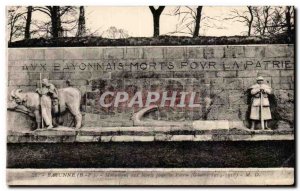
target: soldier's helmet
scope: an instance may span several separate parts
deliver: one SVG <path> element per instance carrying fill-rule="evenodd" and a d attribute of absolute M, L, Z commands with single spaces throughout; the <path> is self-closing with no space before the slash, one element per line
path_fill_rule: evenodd
<path fill-rule="evenodd" d="M 256 81 L 264 81 L 264 78 L 262 76 L 258 76 L 256 79 Z"/>

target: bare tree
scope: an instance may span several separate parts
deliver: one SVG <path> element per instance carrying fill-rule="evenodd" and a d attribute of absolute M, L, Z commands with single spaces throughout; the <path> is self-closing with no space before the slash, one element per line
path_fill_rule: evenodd
<path fill-rule="evenodd" d="M 52 37 L 61 37 L 62 35 L 61 19 L 60 6 L 48 6 L 44 7 L 36 7 L 35 9 L 44 13 L 50 17 L 51 21 L 51 31 Z"/>
<path fill-rule="evenodd" d="M 294 23 L 295 20 L 294 15 L 294 7 L 288 6 L 284 7 L 275 7 L 273 13 L 274 16 L 272 18 L 269 24 L 268 25 L 268 31 L 271 35 L 274 34 L 278 34 L 285 33 L 289 36 L 293 35 L 294 33 L 295 28 Z"/>
<path fill-rule="evenodd" d="M 168 14 L 166 15 L 173 16 L 177 16 L 179 21 L 176 25 L 175 31 L 169 32 L 169 34 L 184 34 L 189 35 L 195 37 L 200 36 L 200 29 L 207 28 L 211 28 L 224 29 L 222 28 L 224 27 L 215 25 L 215 22 L 211 22 L 214 21 L 219 21 L 217 17 L 216 18 L 212 18 L 202 13 L 203 7 L 203 6 L 192 7 L 188 6 L 179 6 L 174 9 Z"/>
<path fill-rule="evenodd" d="M 247 6 L 247 10 L 246 10 L 242 12 L 236 9 L 235 9 L 232 11 L 230 16 L 224 19 L 225 20 L 235 20 L 233 21 L 244 23 L 247 28 L 248 28 L 247 32 L 247 36 L 251 36 L 252 31 L 251 31 L 253 23 L 254 17 L 254 12 L 253 14 L 254 7 L 250 6 Z"/>
<path fill-rule="evenodd" d="M 271 16 L 270 9 L 272 7 L 268 6 L 264 6 L 263 9 L 263 18 L 264 16 L 263 21 L 263 26 L 262 35 L 265 35 L 268 25 L 270 16 Z"/>
<path fill-rule="evenodd" d="M 294 13 L 294 7 L 288 6 L 287 5 L 285 12 L 285 17 L 287 30 L 287 34 L 290 35 L 293 33 L 294 24 L 292 22 L 293 17 Z"/>
<path fill-rule="evenodd" d="M 284 16 L 284 9 L 281 7 L 276 7 L 274 10 L 274 15 L 275 16 L 271 17 L 271 20 L 269 24 L 268 31 L 270 34 L 271 35 L 275 35 L 279 33 L 283 33 L 285 31 L 283 30 L 285 21 Z"/>
<path fill-rule="evenodd" d="M 64 33 L 75 29 L 77 25 L 77 18 L 71 18 L 67 17 L 67 19 L 62 21 L 62 19 L 65 15 L 69 14 L 74 17 L 76 12 L 76 10 L 74 6 L 47 6 L 45 7 L 35 7 L 35 10 L 39 11 L 46 14 L 50 18 L 51 22 L 51 33 L 52 37 L 56 38 L 57 37 L 62 37 Z M 63 24 L 65 24 L 65 27 L 63 27 Z"/>
<path fill-rule="evenodd" d="M 266 6 L 262 7 L 254 7 L 253 10 L 255 17 L 255 19 L 253 25 L 254 30 L 254 34 L 257 34 L 262 36 L 266 36 L 267 34 L 270 20 L 273 14 L 273 13 L 270 6 Z"/>
<path fill-rule="evenodd" d="M 27 13 L 26 22 L 25 29 L 24 38 L 26 39 L 30 39 L 30 30 L 32 18 L 33 7 L 32 6 L 28 6 L 27 9 Z"/>
<path fill-rule="evenodd" d="M 105 37 L 113 39 L 120 39 L 120 38 L 122 39 L 127 38 L 129 37 L 128 32 L 123 29 L 119 29 L 114 26 L 111 26 L 110 28 L 103 32 L 102 36 Z"/>
<path fill-rule="evenodd" d="M 293 21 L 294 23 L 294 14 L 293 7 L 281 7 L 279 6 L 275 7 L 267 6 L 259 7 L 255 7 L 247 6 L 248 10 L 244 12 L 240 12 L 237 10 L 232 10 L 232 15 L 225 20 L 233 19 L 239 22 L 245 23 L 248 28 L 248 36 L 252 35 L 251 34 L 263 36 L 270 36 L 285 33 L 289 35 L 293 34 L 294 26 Z"/>
<path fill-rule="evenodd" d="M 248 31 L 247 35 L 250 36 L 251 36 L 251 30 L 254 17 L 253 16 L 253 7 L 249 6 L 247 6 L 248 11 L 250 15 L 249 19 L 247 19 Z"/>
<path fill-rule="evenodd" d="M 160 34 L 160 26 L 159 28 L 160 22 L 160 16 L 165 7 L 166 6 L 160 6 L 156 9 L 155 10 L 154 6 L 149 6 L 150 9 L 153 16 L 153 23 L 154 31 L 153 35 L 154 37 L 158 37 Z"/>
<path fill-rule="evenodd" d="M 176 32 L 174 33 L 186 33 L 191 35 L 194 37 L 200 36 L 199 35 L 200 27 L 202 14 L 202 10 L 203 6 L 198 6 L 196 9 L 192 7 L 187 6 L 183 7 L 180 6 L 175 8 L 173 15 L 178 16 L 181 20 L 179 24 L 179 28 L 177 25 Z M 188 32 L 182 32 L 186 30 L 186 28 Z"/>
<path fill-rule="evenodd" d="M 33 19 L 31 23 L 31 36 L 34 36 L 38 38 L 47 38 L 52 37 L 51 32 L 51 21 L 45 21 L 35 20 Z"/>
<path fill-rule="evenodd" d="M 195 37 L 199 36 L 200 25 L 201 19 L 202 6 L 198 6 L 197 8 L 195 22 L 195 28 L 194 32 L 193 37 Z"/>
<path fill-rule="evenodd" d="M 78 28 L 76 36 L 84 36 L 86 33 L 85 18 L 85 11 L 84 6 L 80 6 L 79 9 L 80 11 L 79 12 L 78 27 Z"/>
<path fill-rule="evenodd" d="M 54 7 L 48 6 L 48 8 L 50 12 L 51 21 L 52 25 L 52 33 L 53 37 L 61 37 L 63 32 L 61 24 L 61 23 L 60 6 L 52 6 Z"/>
<path fill-rule="evenodd" d="M 22 24 L 23 15 L 27 14 L 26 13 L 26 11 L 22 10 L 22 7 L 17 6 L 15 7 L 9 7 L 8 12 L 8 22 L 7 22 L 9 29 L 9 43 L 11 43 L 14 36 L 15 37 L 17 38 L 22 35 L 23 31 L 23 22 Z"/>

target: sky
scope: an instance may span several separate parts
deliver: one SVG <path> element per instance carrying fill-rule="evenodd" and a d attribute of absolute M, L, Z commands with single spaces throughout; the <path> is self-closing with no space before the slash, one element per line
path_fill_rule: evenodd
<path fill-rule="evenodd" d="M 111 27 L 124 30 L 131 37 L 149 37 L 153 36 L 153 19 L 152 14 L 148 6 L 85 6 L 86 28 L 95 36 L 99 36 L 108 37 L 106 31 Z M 244 23 L 236 22 L 236 20 L 224 20 L 232 15 L 231 11 L 236 10 L 242 13 L 247 10 L 246 6 L 240 7 L 230 7 L 204 6 L 202 10 L 202 18 L 200 28 L 200 35 L 205 36 L 227 36 L 242 35 L 246 34 L 247 28 Z M 185 25 L 180 25 L 180 22 L 184 16 L 183 14 L 179 17 L 172 14 L 177 7 L 175 6 L 166 6 L 160 18 L 160 35 L 172 35 L 191 36 L 191 34 L 181 33 L 174 33 L 177 28 L 181 28 Z M 45 14 L 36 10 L 32 16 L 33 23 L 38 20 L 41 23 L 50 21 L 50 18 Z M 44 37 L 38 33 L 33 36 L 33 38 Z M 181 6 L 181 10 L 185 11 L 189 10 L 185 6 Z M 75 32 L 67 34 L 69 36 L 74 36 L 76 32 L 77 28 L 75 28 Z M 22 39 L 24 37 L 20 36 L 19 38 L 15 38 L 13 41 Z M 32 30 L 35 30 L 35 24 L 32 24 Z M 74 15 L 76 21 L 79 15 Z M 26 11 L 26 7 L 22 7 L 23 11 Z M 185 23 L 192 21 L 189 18 Z M 188 30 L 183 30 L 180 32 L 188 32 Z M 197 8 L 189 6 L 195 10 Z M 43 26 L 43 23 L 38 25 Z"/>
<path fill-rule="evenodd" d="M 97 6 L 93 7 L 86 7 L 86 16 L 87 20 L 86 25 L 92 31 L 99 31 L 99 32 L 107 30 L 109 27 L 114 26 L 118 28 L 126 30 L 130 36 L 143 37 L 149 37 L 153 35 L 153 24 L 152 15 L 149 7 L 103 7 Z M 208 6 L 202 8 L 202 18 L 204 18 L 202 21 L 200 31 L 200 35 L 211 36 L 224 36 L 241 35 L 248 29 L 243 23 L 231 21 L 228 20 L 224 21 L 223 19 L 230 16 L 232 10 L 237 9 L 241 11 L 245 11 L 245 7 L 214 7 Z M 161 35 L 168 34 L 176 30 L 176 26 L 180 21 L 182 19 L 175 16 L 170 15 L 175 8 L 170 6 L 165 8 L 161 16 L 160 21 L 160 31 Z M 209 19 L 205 17 L 213 18 L 214 19 Z"/>

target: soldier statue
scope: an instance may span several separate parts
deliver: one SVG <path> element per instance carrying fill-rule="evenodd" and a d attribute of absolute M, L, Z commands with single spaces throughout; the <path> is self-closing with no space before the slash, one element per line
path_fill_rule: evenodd
<path fill-rule="evenodd" d="M 256 78 L 257 83 L 251 86 L 251 97 L 252 95 L 251 110 L 250 116 L 251 122 L 251 130 L 255 130 L 255 125 L 257 122 L 261 122 L 261 127 L 264 131 L 264 129 L 268 130 L 269 129 L 268 124 L 268 120 L 272 119 L 271 115 L 269 98 L 268 98 L 272 91 L 271 87 L 264 83 L 264 77 L 260 76 Z"/>
<path fill-rule="evenodd" d="M 39 94 L 41 97 L 41 108 L 43 113 L 43 107 L 50 107 L 52 108 L 52 112 L 56 118 L 59 116 L 57 116 L 59 113 L 59 108 L 58 93 L 57 89 L 53 84 L 49 83 L 48 79 L 43 79 L 41 83 L 41 88 L 39 88 L 36 90 Z M 47 113 L 47 119 L 44 119 L 47 126 L 47 128 L 52 128 L 52 116 L 50 112 L 48 115 Z M 48 103 L 46 97 L 50 98 L 51 102 L 50 104 Z"/>

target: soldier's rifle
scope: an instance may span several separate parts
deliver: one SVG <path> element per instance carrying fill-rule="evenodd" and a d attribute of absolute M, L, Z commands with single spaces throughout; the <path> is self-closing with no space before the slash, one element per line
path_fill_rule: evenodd
<path fill-rule="evenodd" d="M 40 93 L 39 98 L 40 96 L 40 101 L 41 115 L 41 121 L 42 129 L 44 129 L 44 123 L 43 116 L 42 101 L 42 92 L 43 94 L 42 89 L 42 75 L 40 72 L 40 79 L 39 83 L 40 89 Z"/>
<path fill-rule="evenodd" d="M 260 90 L 260 113 L 261 125 L 263 131 L 265 129 L 263 117 L 263 92 L 264 91 Z"/>

